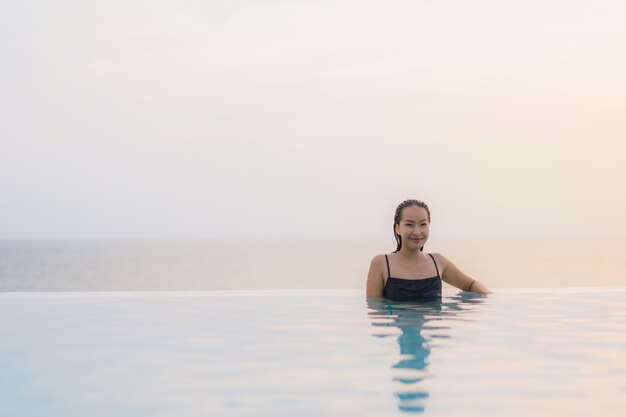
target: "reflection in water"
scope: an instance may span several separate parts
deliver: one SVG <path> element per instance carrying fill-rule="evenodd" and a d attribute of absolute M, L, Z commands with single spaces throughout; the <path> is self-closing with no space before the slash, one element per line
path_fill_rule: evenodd
<path fill-rule="evenodd" d="M 428 367 L 432 340 L 436 338 L 447 338 L 450 322 L 459 319 L 459 314 L 468 312 L 473 304 L 482 302 L 482 296 L 470 293 L 461 293 L 452 297 L 445 297 L 443 301 L 420 303 L 397 302 L 384 299 L 368 298 L 367 303 L 369 310 L 368 314 L 377 330 L 373 336 L 380 337 L 397 336 L 400 349 L 400 359 L 392 365 L 393 379 L 398 384 L 394 394 L 398 397 L 400 411 L 419 413 L 424 412 L 429 393 L 427 389 Z M 398 328 L 402 333 L 398 336 L 397 331 Z M 426 329 L 427 335 L 423 334 Z"/>

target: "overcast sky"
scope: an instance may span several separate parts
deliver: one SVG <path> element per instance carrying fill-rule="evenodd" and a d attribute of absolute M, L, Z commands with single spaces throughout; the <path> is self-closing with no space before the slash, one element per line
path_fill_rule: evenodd
<path fill-rule="evenodd" d="M 136 1 L 24 1 L 0 2 L 0 238 L 39 237 L 373 238 L 390 235 L 395 206 L 405 198 L 422 198 L 432 207 L 432 232 L 446 238 L 515 237 L 581 238 L 626 236 L 626 119 L 626 2 L 593 0 L 457 1 Z"/>

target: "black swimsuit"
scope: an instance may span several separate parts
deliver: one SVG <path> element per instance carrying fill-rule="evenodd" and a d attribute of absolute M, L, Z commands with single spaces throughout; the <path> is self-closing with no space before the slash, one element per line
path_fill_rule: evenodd
<path fill-rule="evenodd" d="M 437 276 L 421 279 L 404 279 L 391 277 L 388 256 L 385 256 L 388 272 L 388 278 L 383 290 L 383 297 L 395 301 L 412 301 L 416 302 L 433 301 L 441 301 L 442 284 L 441 280 L 436 262 L 432 255 L 428 254 L 434 262 L 437 273 Z"/>

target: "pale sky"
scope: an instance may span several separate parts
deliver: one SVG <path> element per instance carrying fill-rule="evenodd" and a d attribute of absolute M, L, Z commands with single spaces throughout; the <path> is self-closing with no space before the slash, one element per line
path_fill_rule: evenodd
<path fill-rule="evenodd" d="M 431 232 L 447 238 L 561 238 L 626 237 L 626 2 L 601 0 L 449 1 L 137 1 L 26 1 L 0 2 L 0 238 L 135 237 L 254 238 L 374 238 L 391 235 L 394 208 L 406 197 L 426 200 L 434 217 Z"/>

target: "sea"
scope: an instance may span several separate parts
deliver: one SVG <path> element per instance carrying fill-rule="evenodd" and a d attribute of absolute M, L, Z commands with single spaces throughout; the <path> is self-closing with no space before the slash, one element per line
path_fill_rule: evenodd
<path fill-rule="evenodd" d="M 372 256 L 393 250 L 392 242 L 357 241 L 45 240 L 0 240 L 0 417 L 59 416 L 231 417 L 448 416 L 623 416 L 626 409 L 626 244 L 618 241 L 445 241 L 429 244 L 429 251 L 442 253 L 466 273 L 482 281 L 494 292 L 490 297 L 464 292 L 445 284 L 441 302 L 401 303 L 364 297 L 365 278 Z"/>
<path fill-rule="evenodd" d="M 137 239 L 0 240 L 0 291 L 123 291 L 202 290 L 331 289 L 363 289 L 370 262 L 374 255 L 395 251 L 394 240 L 242 240 L 143 240 Z M 439 241 L 430 239 L 425 251 L 441 253 L 467 274 L 493 288 L 626 287 L 626 240 L 461 240 Z"/>

